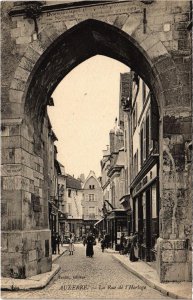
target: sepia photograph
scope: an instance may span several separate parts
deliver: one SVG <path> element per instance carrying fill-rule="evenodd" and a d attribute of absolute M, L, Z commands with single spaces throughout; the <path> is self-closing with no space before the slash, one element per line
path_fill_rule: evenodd
<path fill-rule="evenodd" d="M 1 1 L 1 295 L 1 299 L 176 299 L 192 299 L 192 58 L 192 0 L 108 0 L 10 1 Z"/>

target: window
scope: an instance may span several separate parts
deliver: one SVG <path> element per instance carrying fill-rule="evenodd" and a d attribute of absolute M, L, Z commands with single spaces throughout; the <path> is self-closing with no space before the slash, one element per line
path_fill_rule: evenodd
<path fill-rule="evenodd" d="M 68 214 L 71 215 L 71 205 L 72 204 L 68 203 Z"/>
<path fill-rule="evenodd" d="M 157 139 L 159 138 L 158 127 L 159 126 L 158 122 L 159 120 L 157 115 L 157 120 L 154 115 L 154 117 L 152 117 L 152 108 L 150 108 L 147 112 L 146 117 L 141 127 L 140 136 L 140 144 L 141 156 L 140 154 L 141 162 L 141 166 L 142 166 L 144 162 L 148 157 L 152 151 L 155 147 L 155 138 L 156 138 Z M 155 137 L 153 136 L 155 133 Z"/>
<path fill-rule="evenodd" d="M 94 201 L 94 194 L 89 194 L 89 201 Z"/>
<path fill-rule="evenodd" d="M 136 101 L 135 106 L 133 112 L 132 116 L 133 114 L 133 119 L 132 117 L 133 121 L 132 119 L 133 127 L 133 134 L 137 126 L 137 103 Z"/>
<path fill-rule="evenodd" d="M 137 150 L 134 156 L 133 161 L 133 179 L 138 173 L 138 150 Z"/>
<path fill-rule="evenodd" d="M 149 115 L 148 113 L 146 120 L 146 159 L 149 155 L 150 145 L 150 134 L 149 129 L 150 131 L 150 125 L 149 127 L 150 119 Z"/>
<path fill-rule="evenodd" d="M 71 189 L 68 189 L 68 197 L 71 198 Z"/>
<path fill-rule="evenodd" d="M 142 95 L 143 105 L 145 103 L 146 99 L 146 85 L 143 81 L 142 86 Z"/>
<path fill-rule="evenodd" d="M 89 189 L 95 189 L 95 186 L 93 185 L 89 185 Z"/>
<path fill-rule="evenodd" d="M 140 147 L 141 153 L 140 157 L 141 163 L 141 167 L 143 164 L 143 125 L 140 132 Z"/>
<path fill-rule="evenodd" d="M 89 207 L 89 214 L 95 214 L 95 207 Z"/>
<path fill-rule="evenodd" d="M 89 207 L 89 211 L 88 209 L 89 213 L 89 218 L 91 219 L 95 218 L 95 211 L 96 211 L 95 207 Z"/>

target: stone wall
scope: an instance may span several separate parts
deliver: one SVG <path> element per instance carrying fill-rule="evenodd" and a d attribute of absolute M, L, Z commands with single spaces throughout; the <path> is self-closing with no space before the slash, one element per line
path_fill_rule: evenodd
<path fill-rule="evenodd" d="M 2 2 L 2 155 L 2 243 L 4 247 L 1 255 L 6 256 L 6 250 L 11 254 L 3 261 L 2 270 L 4 276 L 11 276 L 11 269 L 21 277 L 24 273 L 28 276 L 37 272 L 42 272 L 51 268 L 49 257 L 45 257 L 44 247 L 49 237 L 47 214 L 47 184 L 46 180 L 48 171 L 46 165 L 45 134 L 43 123 L 47 105 L 53 91 L 64 76 L 78 64 L 93 55 L 100 54 L 109 56 L 126 64 L 139 74 L 153 92 L 158 103 L 160 116 L 160 234 L 161 239 L 158 260 L 160 278 L 162 281 L 174 278 L 182 278 L 180 268 L 176 267 L 179 263 L 174 251 L 187 251 L 187 246 L 191 230 L 191 194 L 190 165 L 185 154 L 186 146 L 191 140 L 191 33 L 187 31 L 189 20 L 190 5 L 189 1 L 154 1 L 150 4 L 146 4 L 139 1 L 129 1 L 116 3 L 90 6 L 79 8 L 45 12 L 46 5 L 42 5 L 42 12 L 37 21 L 39 31 L 37 41 L 34 32 L 34 22 L 22 14 L 10 17 L 8 13 L 13 7 L 13 2 Z M 33 246 L 29 246 L 28 254 L 20 248 L 24 243 L 26 232 L 32 232 L 27 235 L 30 245 L 36 242 L 41 244 L 42 252 L 40 261 L 46 260 L 45 269 L 30 267 L 31 257 L 37 266 L 39 262 L 38 245 L 35 254 Z M 19 235 L 17 246 L 21 268 L 16 270 L 17 255 L 14 256 L 10 240 L 17 231 Z M 173 250 L 162 255 L 169 240 L 172 244 Z M 176 240 L 182 242 L 180 249 L 176 249 Z M 41 207 L 41 212 L 31 209 L 35 200 L 35 210 Z M 186 262 L 179 262 L 185 267 L 189 259 L 186 254 Z M 22 270 L 25 265 L 26 271 Z"/>

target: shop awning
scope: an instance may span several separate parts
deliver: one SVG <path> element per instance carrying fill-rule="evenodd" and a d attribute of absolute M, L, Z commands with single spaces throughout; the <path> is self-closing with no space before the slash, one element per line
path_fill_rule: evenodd
<path fill-rule="evenodd" d="M 120 203 L 121 204 L 122 204 L 125 210 L 130 211 L 132 210 L 131 201 L 131 199 L 130 194 L 125 194 L 127 195 L 122 196 L 119 201 Z"/>
<path fill-rule="evenodd" d="M 98 221 L 93 225 L 95 226 L 100 224 L 104 219 L 102 219 Z"/>

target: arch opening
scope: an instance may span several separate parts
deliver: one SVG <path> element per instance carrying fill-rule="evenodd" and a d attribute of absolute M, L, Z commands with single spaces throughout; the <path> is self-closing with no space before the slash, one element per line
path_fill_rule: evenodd
<path fill-rule="evenodd" d="M 133 38 L 119 29 L 103 22 L 90 19 L 82 22 L 60 35 L 48 48 L 39 59 L 31 73 L 29 83 L 24 94 L 25 108 L 25 112 L 32 117 L 32 119 L 41 121 L 44 114 L 47 103 L 53 92 L 59 83 L 71 70 L 84 61 L 98 54 L 112 58 L 125 64 L 138 74 L 146 83 L 155 95 L 158 93 L 156 87 L 159 86 L 155 71 L 152 67 L 152 63 L 145 52 L 137 43 Z M 160 107 L 160 104 L 157 95 L 156 98 Z"/>

